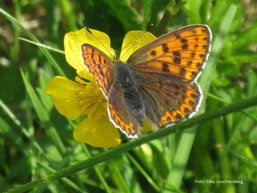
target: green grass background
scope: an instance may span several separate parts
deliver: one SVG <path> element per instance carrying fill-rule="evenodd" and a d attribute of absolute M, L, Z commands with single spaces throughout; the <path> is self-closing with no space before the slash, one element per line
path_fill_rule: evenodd
<path fill-rule="evenodd" d="M 23 192 L 27 190 L 31 192 L 123 192 L 127 193 L 182 192 L 210 192 L 239 193 L 257 192 L 257 99 L 257 2 L 253 0 L 189 0 L 185 1 L 165 0 L 80 0 L 76 1 L 62 0 L 55 1 L 49 0 L 0 0 L 0 168 L 0 192 Z M 44 95 L 44 88 L 54 75 L 63 75 L 73 80 L 76 72 L 66 63 L 62 51 L 64 34 L 86 26 L 105 32 L 111 37 L 112 46 L 118 53 L 125 33 L 130 30 L 144 30 L 151 23 L 155 25 L 149 30 L 157 35 L 172 31 L 182 26 L 190 24 L 208 24 L 213 32 L 212 51 L 205 69 L 198 82 L 203 89 L 205 98 L 197 117 L 184 122 L 173 127 L 143 136 L 138 140 L 128 142 L 125 137 L 122 145 L 113 149 L 94 148 L 77 142 L 72 138 L 72 132 L 76 124 L 63 117 L 55 110 L 51 97 Z M 229 183 L 216 183 L 217 180 L 242 180 L 243 184 Z M 39 43 L 59 50 L 51 50 L 33 44 Z M 19 39 L 19 36 L 32 41 L 32 44 Z M 206 183 L 212 179 L 215 183 Z M 223 107 L 229 105 L 228 109 Z"/>

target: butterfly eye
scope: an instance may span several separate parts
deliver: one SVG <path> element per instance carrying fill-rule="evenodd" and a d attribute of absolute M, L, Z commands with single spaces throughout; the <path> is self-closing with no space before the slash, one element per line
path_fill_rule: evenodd
<path fill-rule="evenodd" d="M 126 75 L 122 77 L 121 82 L 122 87 L 129 87 L 133 85 L 132 79 L 130 75 L 128 74 L 123 74 Z"/>

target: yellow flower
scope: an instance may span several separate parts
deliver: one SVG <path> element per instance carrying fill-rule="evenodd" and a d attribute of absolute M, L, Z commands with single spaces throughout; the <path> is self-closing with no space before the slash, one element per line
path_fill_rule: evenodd
<path fill-rule="evenodd" d="M 87 116 L 75 129 L 73 133 L 74 139 L 79 142 L 83 142 L 96 147 L 115 147 L 121 143 L 120 135 L 118 130 L 110 121 L 108 116 L 106 99 L 99 88 L 92 75 L 87 70 L 82 59 L 81 46 L 86 43 L 93 45 L 103 52 L 112 59 L 113 59 L 115 55 L 114 51 L 110 46 L 110 39 L 107 34 L 96 30 L 90 29 L 94 36 L 88 32 L 85 28 L 74 32 L 70 32 L 65 35 L 64 42 L 65 56 L 67 61 L 76 71 L 78 75 L 74 81 L 68 79 L 60 76 L 55 76 L 50 82 L 45 89 L 46 94 L 53 96 L 54 104 L 59 113 L 72 120 L 76 120 L 82 114 Z M 154 39 L 156 38 L 152 34 L 148 32 L 143 36 L 138 39 L 137 43 L 131 46 L 142 33 L 141 31 L 132 31 L 127 33 L 124 39 L 122 47 L 120 60 L 126 62 L 130 55 L 138 49 Z"/>

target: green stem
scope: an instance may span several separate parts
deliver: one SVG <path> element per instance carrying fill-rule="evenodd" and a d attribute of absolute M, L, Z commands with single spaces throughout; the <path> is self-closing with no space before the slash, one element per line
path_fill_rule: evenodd
<path fill-rule="evenodd" d="M 230 105 L 225 106 L 221 108 L 208 112 L 192 118 L 186 121 L 180 122 L 173 126 L 165 128 L 149 134 L 144 135 L 138 139 L 125 144 L 119 146 L 106 152 L 101 153 L 91 158 L 60 170 L 56 172 L 51 175 L 45 177 L 31 182 L 10 190 L 7 192 L 23 192 L 31 189 L 39 184 L 48 183 L 61 178 L 75 173 L 76 172 L 84 170 L 94 166 L 107 160 L 111 159 L 120 154 L 128 151 L 134 148 L 150 141 L 156 139 L 163 137 L 175 132 L 180 131 L 180 132 L 186 129 L 196 125 L 202 123 L 215 119 L 219 117 L 227 115 L 231 113 L 241 111 L 244 109 L 257 105 L 257 96 L 255 96 L 250 98 L 239 101 Z"/>
<path fill-rule="evenodd" d="M 148 174 L 141 165 L 137 162 L 135 158 L 128 153 L 127 154 L 127 155 L 130 160 L 135 166 L 135 168 L 141 172 L 141 173 L 152 187 L 158 192 L 160 192 L 160 188 L 158 186 L 154 181 Z"/>
<path fill-rule="evenodd" d="M 61 54 L 65 54 L 66 53 L 62 50 L 54 48 L 51 47 L 40 43 L 29 40 L 25 38 L 19 37 L 18 39 L 29 43 L 37 46 L 45 48 L 50 50 Z"/>
<path fill-rule="evenodd" d="M 101 182 L 104 188 L 107 193 L 112 193 L 111 189 L 110 188 L 105 180 L 103 175 L 102 174 L 100 170 L 97 166 L 94 166 L 94 171 L 95 169 L 96 174 Z M 82 144 L 82 147 L 85 153 L 88 158 L 91 158 L 91 155 L 86 145 L 84 144 Z"/>
<path fill-rule="evenodd" d="M 167 6 L 163 16 L 158 26 L 157 26 L 155 35 L 158 37 L 165 33 L 165 31 L 167 28 L 173 16 L 175 16 L 180 9 L 185 3 L 184 1 L 180 0 L 171 0 L 169 4 Z"/>
<path fill-rule="evenodd" d="M 116 177 L 118 181 L 119 184 L 118 184 L 120 187 L 122 191 L 122 192 L 127 193 L 131 193 L 131 191 L 130 191 L 128 186 L 125 181 L 118 168 L 113 161 L 114 160 L 110 160 L 110 166 L 113 171 L 113 173 Z"/>
<path fill-rule="evenodd" d="M 170 10 L 166 10 L 164 13 L 164 14 L 159 24 L 156 29 L 155 35 L 158 37 L 165 33 L 165 31 L 167 28 L 167 27 L 170 22 L 172 16 Z"/>
<path fill-rule="evenodd" d="M 24 73 L 21 68 L 20 73 L 21 71 L 21 76 L 23 80 L 25 87 L 26 90 L 29 96 L 37 114 L 40 121 L 44 126 L 48 135 L 53 141 L 54 142 L 61 153 L 63 156 L 66 152 L 66 149 L 64 144 L 63 143 L 61 138 L 54 126 L 51 123 L 50 118 L 48 113 L 45 109 L 42 103 L 38 97 L 34 89 L 30 83 L 27 76 Z"/>
<path fill-rule="evenodd" d="M 63 14 L 65 19 L 64 19 L 67 23 L 68 26 L 71 31 L 73 31 L 77 30 L 76 23 L 75 24 L 76 18 L 74 14 L 75 12 L 73 11 L 71 1 L 67 0 L 59 0 L 59 1 L 62 11 Z"/>

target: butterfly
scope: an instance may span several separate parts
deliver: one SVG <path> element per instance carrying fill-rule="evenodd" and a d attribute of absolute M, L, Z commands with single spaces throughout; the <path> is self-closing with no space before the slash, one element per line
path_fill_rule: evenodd
<path fill-rule="evenodd" d="M 93 76 L 106 98 L 108 103 L 108 113 L 111 122 L 130 138 L 137 138 L 146 120 L 152 125 L 154 129 L 164 128 L 178 122 L 191 117 L 198 109 L 202 100 L 202 92 L 200 87 L 196 82 L 204 67 L 208 58 L 211 46 L 211 42 L 212 36 L 210 28 L 206 25 L 189 25 L 161 36 L 132 53 L 126 62 L 116 59 L 113 60 L 97 48 L 91 45 L 86 43 L 81 46 L 82 56 L 83 61 L 87 69 Z"/>

